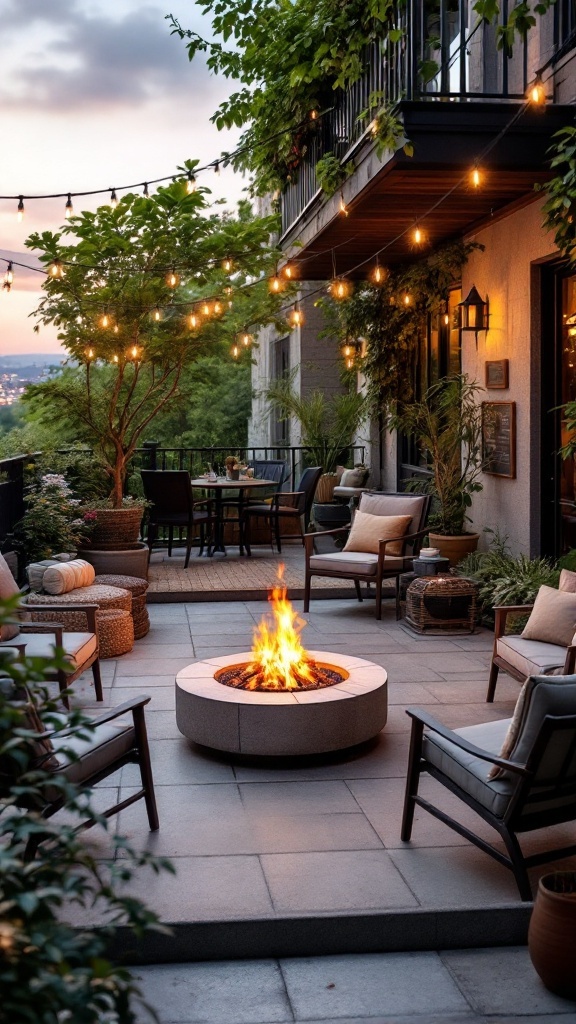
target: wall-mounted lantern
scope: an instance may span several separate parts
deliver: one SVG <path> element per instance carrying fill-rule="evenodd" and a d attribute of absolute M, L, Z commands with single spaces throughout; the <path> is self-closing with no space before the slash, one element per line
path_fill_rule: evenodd
<path fill-rule="evenodd" d="M 474 284 L 465 299 L 458 304 L 460 311 L 460 330 L 474 332 L 477 344 L 479 331 L 488 331 L 489 315 L 489 307 L 488 298 L 483 300 Z"/>

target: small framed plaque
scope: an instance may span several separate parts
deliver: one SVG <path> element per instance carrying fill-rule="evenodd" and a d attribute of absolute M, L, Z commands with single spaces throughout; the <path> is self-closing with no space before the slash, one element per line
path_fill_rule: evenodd
<path fill-rule="evenodd" d="M 509 386 L 509 363 L 508 359 L 501 359 L 503 360 L 485 361 L 485 387 L 488 389 L 507 389 Z"/>
<path fill-rule="evenodd" d="M 516 402 L 482 402 L 482 447 L 483 471 L 488 474 L 508 478 L 516 478 Z"/>

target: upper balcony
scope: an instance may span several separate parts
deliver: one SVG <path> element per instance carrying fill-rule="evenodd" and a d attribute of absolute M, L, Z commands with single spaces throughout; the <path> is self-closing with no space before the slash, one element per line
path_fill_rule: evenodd
<path fill-rule="evenodd" d="M 556 71 L 576 43 L 576 5 L 574 0 L 559 0 L 523 41 L 516 41 L 512 52 L 497 48 L 495 26 L 469 24 L 471 4 L 466 0 L 406 0 L 397 4 L 395 25 L 403 30 L 400 41 L 380 47 L 375 44 L 367 54 L 365 74 L 349 90 L 336 92 L 332 108 L 320 118 L 297 171 L 297 178 L 282 195 L 282 245 L 288 253 L 297 241 L 303 279 L 321 280 L 333 274 L 332 252 L 338 250 L 337 273 L 348 273 L 372 246 L 372 252 L 394 235 L 410 214 L 415 221 L 459 181 L 488 146 L 486 188 L 464 198 L 460 188 L 440 203 L 436 216 L 427 217 L 427 231 L 433 243 L 456 236 L 502 208 L 532 198 L 534 184 L 550 176 L 545 157 L 551 135 L 568 120 L 564 102 L 572 102 L 576 80 L 569 64 L 561 77 Z M 392 106 L 404 125 L 405 136 L 414 145 L 412 158 L 401 149 L 378 157 L 368 117 L 360 118 L 374 92 L 381 97 L 378 106 Z M 353 217 L 339 217 L 340 194 L 327 199 L 316 178 L 317 161 L 330 152 L 345 165 L 352 160 L 356 169 L 343 185 L 344 200 Z M 526 92 L 538 69 L 546 67 L 547 112 L 525 109 Z M 392 261 L 407 258 L 405 242 L 385 253 Z M 439 67 L 436 75 L 425 82 L 422 67 L 433 68 L 432 61 Z M 501 18 L 508 19 L 508 3 L 503 0 Z"/>

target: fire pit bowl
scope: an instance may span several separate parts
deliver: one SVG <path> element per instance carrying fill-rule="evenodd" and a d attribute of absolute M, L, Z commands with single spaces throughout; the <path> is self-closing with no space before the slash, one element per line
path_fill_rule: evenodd
<path fill-rule="evenodd" d="M 341 682 L 313 689 L 268 691 L 240 689 L 218 681 L 216 676 L 236 666 L 240 669 L 252 660 L 250 652 L 214 658 L 191 664 L 178 673 L 176 680 L 176 720 L 180 732 L 194 742 L 218 750 L 249 755 L 288 756 L 316 754 L 343 749 L 359 744 L 377 735 L 387 722 L 387 673 L 382 667 L 361 658 L 326 652 L 310 651 L 309 655 L 319 666 L 336 670 L 343 678 Z"/>

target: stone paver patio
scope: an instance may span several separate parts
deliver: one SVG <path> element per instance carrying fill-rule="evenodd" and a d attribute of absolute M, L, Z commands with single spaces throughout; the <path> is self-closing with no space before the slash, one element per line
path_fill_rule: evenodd
<path fill-rule="evenodd" d="M 121 813 L 118 828 L 135 844 L 173 858 L 177 875 L 139 873 L 132 888 L 176 928 L 172 940 L 159 938 L 147 955 L 148 961 L 357 952 L 397 949 L 436 949 L 452 945 L 481 945 L 523 940 L 530 908 L 520 903 L 513 875 L 423 811 L 417 813 L 412 843 L 402 844 L 399 834 L 409 738 L 408 704 L 422 705 L 453 728 L 511 715 L 519 684 L 502 675 L 495 705 L 484 704 L 492 636 L 487 630 L 470 637 L 417 638 L 395 619 L 392 607 L 385 608 L 382 623 L 375 622 L 373 601 L 360 604 L 352 599 L 314 600 L 303 639 L 309 648 L 360 655 L 386 667 L 389 675 L 389 719 L 378 739 L 362 749 L 298 762 L 249 761 L 191 746 L 177 731 L 174 715 L 174 677 L 181 668 L 198 659 L 249 650 L 253 628 L 267 607 L 262 601 L 150 605 L 152 631 L 127 656 L 103 663 L 106 705 L 115 705 L 139 693 L 152 695 L 147 714 L 161 825 L 160 832 L 150 835 L 142 802 Z M 124 795 L 138 782 L 136 766 L 128 766 L 106 783 Z M 77 701 L 95 709 L 88 677 L 76 682 Z M 108 856 L 108 838 L 93 831 L 86 836 L 102 857 Z M 535 834 L 525 840 L 526 850 L 538 849 L 541 838 Z M 444 789 L 441 798 L 446 809 L 457 804 Z M 476 819 L 477 830 L 493 839 L 489 826 Z M 458 803 L 461 821 L 475 816 Z M 431 793 L 438 785 L 426 778 L 423 788 Z"/>

